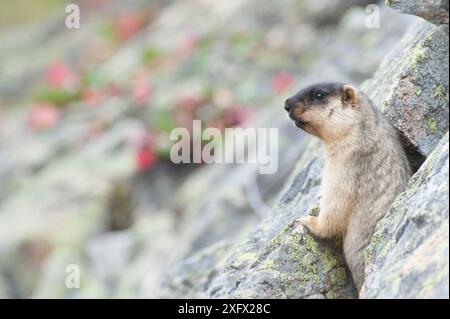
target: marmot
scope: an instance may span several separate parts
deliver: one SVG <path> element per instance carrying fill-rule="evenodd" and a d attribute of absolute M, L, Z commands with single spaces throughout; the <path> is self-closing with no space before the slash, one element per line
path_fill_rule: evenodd
<path fill-rule="evenodd" d="M 343 241 L 343 249 L 345 258 L 353 277 L 356 287 L 360 290 L 364 280 L 364 267 L 363 250 L 369 244 L 377 222 L 387 213 L 396 196 L 405 189 L 411 174 L 409 163 L 401 144 L 397 132 L 363 92 L 351 85 L 340 83 L 322 83 L 310 86 L 300 91 L 285 102 L 285 108 L 291 118 L 299 128 L 321 139 L 325 147 L 326 162 L 324 167 L 321 186 L 320 211 L 318 216 L 308 216 L 300 219 L 300 224 L 304 226 L 314 235 L 320 238 L 342 237 Z"/>

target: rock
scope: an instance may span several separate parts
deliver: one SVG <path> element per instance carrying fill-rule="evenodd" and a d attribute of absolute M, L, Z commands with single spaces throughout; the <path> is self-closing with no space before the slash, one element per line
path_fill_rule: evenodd
<path fill-rule="evenodd" d="M 274 208 L 262 214 L 263 218 L 259 223 L 246 196 L 246 180 L 253 180 L 258 173 L 248 167 L 242 166 L 229 168 L 215 167 L 205 167 L 188 177 L 174 194 L 174 200 L 170 209 L 178 215 L 173 237 L 167 238 L 177 243 L 177 251 L 167 252 L 169 245 L 158 236 L 152 235 L 159 243 L 149 242 L 144 246 L 151 252 L 141 252 L 140 257 L 130 262 L 129 273 L 123 277 L 118 290 L 123 295 L 138 293 L 141 297 L 274 298 L 351 298 L 357 296 L 337 242 L 318 241 L 296 226 L 296 218 L 317 212 L 318 192 L 323 161 L 319 155 L 317 141 L 311 143 L 305 148 L 306 139 L 300 139 L 301 134 L 297 132 L 300 140 L 293 140 L 291 135 L 286 135 L 287 150 L 283 149 L 283 158 L 288 158 L 287 165 L 292 164 L 293 148 L 303 153 L 298 163 L 291 182 L 280 194 Z M 443 96 L 434 96 L 434 83 L 443 80 L 442 92 L 449 91 L 444 76 L 445 67 L 442 63 L 446 42 L 441 36 L 449 31 L 444 27 L 434 27 L 428 23 L 423 22 L 413 28 L 375 76 L 369 93 L 422 156 L 429 155 L 449 126 L 444 116 L 448 113 L 448 99 L 430 99 Z M 304 78 L 311 80 L 329 71 L 328 64 L 334 65 L 332 73 L 348 79 L 357 79 L 367 76 L 384 47 L 377 44 L 379 32 L 369 32 L 362 23 L 365 14 L 360 10 L 353 10 L 339 26 L 337 45 L 346 39 L 352 46 L 343 45 L 328 55 L 324 54 L 312 64 Z M 417 96 L 424 100 L 414 99 L 405 93 L 403 101 L 394 96 L 399 88 L 404 71 L 410 72 L 407 80 L 424 90 Z M 272 183 L 279 185 L 280 179 L 258 179 L 261 189 L 268 189 L 268 204 L 277 193 Z M 381 48 L 374 56 L 366 57 L 362 69 L 356 69 L 351 62 L 362 54 L 369 55 L 364 42 L 369 42 L 369 48 Z M 426 47 L 427 58 L 410 53 L 417 47 Z M 428 114 L 433 114 L 437 123 L 430 128 L 427 121 L 420 121 Z M 418 102 L 424 113 L 417 120 L 412 108 Z M 270 123 L 278 127 L 284 127 L 279 116 L 272 115 Z M 344 54 L 353 58 L 344 61 L 339 57 Z M 262 9 L 261 16 L 274 17 Z M 222 64 L 209 61 L 219 69 Z M 348 47 L 360 49 L 349 53 Z M 168 259 L 163 261 L 158 258 L 160 254 Z M 356 33 L 353 25 L 360 25 Z M 160 265 L 152 265 L 157 258 Z M 165 269 L 170 260 L 172 267 Z M 415 74 L 416 70 L 425 76 Z M 160 252 L 173 255 L 168 257 Z M 390 38 L 389 43 L 395 42 Z"/>
<path fill-rule="evenodd" d="M 133 237 L 132 234 L 125 232 L 116 232 L 112 233 L 107 233 L 94 237 L 87 243 L 86 252 L 89 259 L 94 277 L 105 283 L 105 286 L 113 286 L 116 284 L 115 280 L 121 272 L 125 271 L 129 260 L 132 256 L 133 252 L 136 248 L 136 237 Z"/>
<path fill-rule="evenodd" d="M 298 169 L 294 175 L 292 185 L 278 195 L 279 200 L 258 225 L 254 219 L 246 222 L 245 215 L 248 208 L 239 205 L 239 189 L 243 179 L 253 178 L 254 173 L 243 167 L 235 167 L 214 176 L 213 172 L 199 172 L 191 177 L 196 183 L 191 181 L 185 185 L 188 190 L 183 197 L 196 204 L 189 204 L 181 223 L 186 234 L 180 242 L 192 243 L 180 260 L 166 273 L 159 287 L 151 290 L 163 291 L 162 297 L 181 296 L 185 293 L 190 297 L 226 298 L 237 297 L 330 298 L 350 298 L 356 295 L 341 254 L 335 243 L 317 242 L 310 236 L 295 229 L 294 220 L 316 209 L 322 161 L 318 155 L 319 147 L 317 141 L 304 148 L 311 139 L 302 139 L 302 133 L 296 129 L 293 136 L 287 134 L 281 145 L 289 145 L 288 149 L 281 148 L 280 159 L 296 154 L 291 149 L 297 149 L 303 154 L 297 164 Z M 347 80 L 365 78 L 375 70 L 378 63 L 386 53 L 383 40 L 393 44 L 403 34 L 404 26 L 411 18 L 394 16 L 386 21 L 394 32 L 383 35 L 379 32 L 372 32 L 364 26 L 364 10 L 357 8 L 349 11 L 340 24 L 334 39 L 328 42 L 333 49 L 324 54 L 313 64 L 298 86 L 314 81 L 339 75 Z M 280 192 L 273 185 L 280 177 L 262 176 L 258 179 L 260 189 L 272 185 L 272 195 Z M 269 123 L 280 128 L 293 124 L 273 113 L 270 117 Z M 356 67 L 352 61 L 367 50 L 371 51 L 365 63 Z M 197 268 L 203 269 L 207 259 L 211 264 L 204 277 L 188 270 Z M 204 185 L 210 185 L 220 179 L 220 186 L 212 193 L 205 189 L 208 196 L 204 196 Z M 225 239 L 229 246 L 221 249 L 219 258 L 214 243 Z M 348 52 L 346 44 L 355 46 L 358 50 Z M 203 199 L 196 199 L 194 192 L 202 195 Z M 357 35 L 349 39 L 348 33 Z M 203 283 L 199 285 L 191 284 L 198 281 Z M 248 227 L 243 228 L 242 223 L 247 223 Z M 296 161 L 295 157 L 286 162 Z"/>
<path fill-rule="evenodd" d="M 206 294 L 207 297 L 222 298 L 311 298 L 321 294 L 328 298 L 350 298 L 354 296 L 354 290 L 342 256 L 338 251 L 337 246 L 330 243 L 319 243 L 308 234 L 296 228 L 295 222 L 291 222 L 274 238 L 260 250 L 255 252 L 239 252 L 227 262 L 223 271 L 215 278 Z"/>
<path fill-rule="evenodd" d="M 231 247 L 231 243 L 227 241 L 220 241 L 205 248 L 183 261 L 172 266 L 170 270 L 165 273 L 161 284 L 162 290 L 159 291 L 157 295 L 160 298 L 192 298 L 205 292 L 209 285 L 210 281 L 218 270 L 221 262 L 229 252 Z"/>
<path fill-rule="evenodd" d="M 391 7 L 398 12 L 403 13 L 415 15 L 423 18 L 434 24 L 449 24 L 449 0 L 427 0 L 423 1 L 415 0 L 387 0 L 386 4 Z"/>
<path fill-rule="evenodd" d="M 244 229 L 244 225 L 248 223 L 255 226 L 259 219 L 267 214 L 270 207 L 275 201 L 278 191 L 284 184 L 306 144 L 295 128 L 288 122 L 283 114 L 270 111 L 264 114 L 260 127 L 275 127 L 279 128 L 278 169 L 276 173 L 265 176 L 260 174 L 258 166 L 245 164 L 235 165 L 220 165 L 191 176 L 185 185 L 181 189 L 174 201 L 177 208 L 184 205 L 185 209 L 180 223 L 184 224 L 181 234 L 190 244 L 189 249 L 191 253 L 208 245 L 232 236 L 236 236 L 240 229 Z M 290 144 L 297 142 L 297 148 L 291 148 Z M 198 196 L 197 200 L 192 203 L 193 196 Z M 211 184 L 216 185 L 211 189 Z"/>
<path fill-rule="evenodd" d="M 384 113 L 387 117 L 404 135 L 410 155 L 420 153 L 413 166 L 416 170 L 423 160 L 423 157 L 428 156 L 449 128 L 449 98 L 448 94 L 449 84 L 449 67 L 448 54 L 449 48 L 448 31 L 448 24 L 436 27 L 424 21 L 420 21 L 411 27 L 397 46 L 386 56 L 372 80 L 365 82 L 362 87 L 369 95 L 374 102 Z"/>
<path fill-rule="evenodd" d="M 324 35 L 324 42 L 315 40 L 307 47 L 315 54 L 322 57 L 311 64 L 311 59 L 307 59 L 308 55 L 300 56 L 302 65 L 309 71 L 302 75 L 302 85 L 315 82 L 334 81 L 342 82 L 359 83 L 372 76 L 379 66 L 380 62 L 402 38 L 409 26 L 419 19 L 415 17 L 397 14 L 382 5 L 380 9 L 380 23 L 383 27 L 379 29 L 370 29 L 366 27 L 367 14 L 363 8 L 353 7 L 344 14 L 336 27 L 336 31 L 328 36 Z M 328 49 L 323 51 L 325 43 Z"/>
<path fill-rule="evenodd" d="M 319 1 L 307 0 L 309 1 L 302 1 L 300 13 L 306 21 L 316 24 L 320 26 L 329 26 L 337 23 L 345 12 L 350 8 L 356 6 L 366 6 L 374 2 L 373 1 L 367 0 L 328 0 L 317 2 Z"/>
<path fill-rule="evenodd" d="M 198 294 L 197 290 L 190 286 L 196 279 L 189 279 L 183 268 L 175 265 L 193 264 L 198 260 L 200 264 L 196 266 L 202 269 L 205 251 L 216 251 L 208 246 L 225 241 L 228 245 L 222 253 L 229 254 L 229 248 L 244 238 L 250 230 L 255 228 L 261 218 L 267 215 L 272 205 L 277 199 L 278 192 L 283 186 L 303 150 L 306 145 L 302 137 L 291 123 L 285 119 L 285 115 L 271 111 L 263 113 L 261 127 L 273 126 L 279 128 L 279 169 L 275 174 L 264 176 L 259 174 L 258 166 L 250 164 L 227 164 L 204 167 L 194 172 L 185 179 L 172 194 L 172 200 L 168 214 L 172 214 L 175 221 L 175 232 L 174 239 L 177 249 L 168 249 L 167 254 L 172 256 L 165 262 L 172 262 L 167 264 L 162 276 L 156 273 L 156 269 L 148 264 L 148 260 L 154 259 L 152 246 L 160 246 L 159 240 L 149 244 L 139 260 L 133 266 L 143 270 L 140 277 L 133 274 L 133 279 L 125 274 L 123 281 L 139 290 L 142 297 L 169 297 L 173 288 L 173 296 L 180 296 L 181 291 L 193 290 L 192 294 Z M 177 281 L 182 279 L 187 281 L 182 286 L 178 287 Z M 288 147 L 294 142 L 298 144 L 296 148 Z M 144 286 L 142 278 L 146 278 Z M 169 271 L 169 265 L 174 265 Z M 147 263 L 139 265 L 142 261 Z"/>
<path fill-rule="evenodd" d="M 364 298 L 449 298 L 449 177 L 449 138 L 448 132 L 417 173 L 413 176 L 406 191 L 400 195 L 394 203 L 389 213 L 378 224 L 370 244 L 365 252 L 366 272 L 366 280 L 361 295 Z"/>
<path fill-rule="evenodd" d="M 99 279 L 92 276 L 89 266 L 77 248 L 69 245 L 62 248 L 56 249 L 46 261 L 45 266 L 39 274 L 38 279 L 33 288 L 32 293 L 28 296 L 33 299 L 52 298 L 58 299 L 65 298 L 99 298 L 107 296 L 108 293 L 103 284 Z M 78 280 L 72 281 L 69 276 L 78 276 Z"/>
<path fill-rule="evenodd" d="M 296 12 L 298 1 L 270 2 L 261 6 L 254 1 L 210 2 L 206 16 L 202 1 L 170 3 L 148 29 L 124 46 L 100 68 L 108 79 L 127 83 L 142 66 L 142 55 L 149 49 L 159 50 L 169 59 L 154 71 L 155 91 L 151 109 L 166 109 L 185 91 L 212 87 L 235 92 L 236 102 L 257 106 L 258 127 L 277 127 L 279 131 L 279 171 L 273 175 L 259 175 L 257 167 L 249 165 L 204 165 L 196 170 L 173 167 L 172 163 L 161 163 L 154 171 L 134 176 L 134 149 L 129 146 L 128 134 L 151 122 L 151 112 L 138 119 L 131 113 L 128 96 L 116 97 L 97 108 L 87 108 L 82 103 L 68 106 L 60 123 L 48 134 L 36 134 L 24 128 L 26 112 L 11 113 L 2 122 L 0 136 L 0 296 L 45 298 L 158 297 L 194 298 L 201 297 L 312 298 L 353 298 L 356 294 L 337 241 L 317 241 L 296 224 L 296 218 L 317 212 L 318 191 L 322 166 L 318 143 L 305 138 L 286 118 L 281 104 L 289 92 L 274 91 L 271 84 L 277 72 L 287 70 L 300 78 L 293 90 L 312 81 L 335 80 L 359 82 L 371 75 L 386 52 L 401 36 L 414 17 L 398 15 L 381 7 L 381 29 L 368 29 L 364 23 L 366 15 L 362 8 L 346 8 L 369 1 L 326 1 L 319 7 L 316 1 L 303 1 L 316 13 Z M 372 82 L 374 96 L 420 156 L 428 156 L 448 127 L 448 85 L 443 74 L 448 65 L 440 61 L 445 52 L 445 27 L 422 22 L 410 32 Z M 17 58 L 7 46 L 0 54 L 8 57 L 0 66 L 0 73 L 15 75 L 0 91 L 16 96 L 9 88 L 45 66 L 51 57 L 41 55 L 49 50 L 40 48 L 36 70 L 19 61 L 31 61 L 26 54 Z M 389 269 L 396 261 L 377 262 L 379 246 L 373 245 L 373 274 L 368 275 L 367 296 L 374 293 L 373 286 L 383 287 L 376 265 Z M 80 266 L 82 287 L 70 290 L 65 284 L 67 265 Z M 444 229 L 417 248 L 416 257 L 428 253 L 427 247 L 446 235 Z M 177 60 L 180 46 L 195 47 L 192 56 Z M 67 50 L 58 46 L 67 38 L 62 36 L 51 45 L 55 54 Z M 3 65 L 22 66 L 5 73 Z M 406 92 L 402 100 L 395 95 L 400 88 Z M 327 20 L 338 25 L 335 29 L 325 25 Z M 408 229 L 410 222 L 398 227 Z M 83 32 L 78 41 L 86 39 Z"/>
<path fill-rule="evenodd" d="M 275 208 L 246 239 L 232 249 L 233 253 L 218 273 L 212 280 L 206 292 L 199 295 L 210 298 L 304 298 L 323 295 L 329 298 L 347 298 L 353 296 L 354 290 L 351 280 L 346 270 L 343 258 L 334 242 L 317 242 L 301 228 L 296 227 L 295 219 L 316 209 L 318 194 L 319 177 L 323 162 L 317 156 L 317 141 L 313 141 L 306 150 L 297 167 L 306 167 L 297 173 L 290 187 L 285 191 Z"/>

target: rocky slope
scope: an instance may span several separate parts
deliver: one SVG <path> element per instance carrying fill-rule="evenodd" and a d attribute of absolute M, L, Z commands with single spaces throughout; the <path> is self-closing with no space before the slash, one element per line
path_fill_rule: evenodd
<path fill-rule="evenodd" d="M 415 170 L 420 167 L 411 180 L 407 190 L 398 197 L 387 216 L 379 224 L 366 253 L 366 282 L 359 295 L 354 289 L 341 255 L 333 243 L 317 242 L 308 234 L 295 228 L 295 219 L 306 214 L 314 214 L 317 208 L 317 191 L 320 180 L 320 170 L 322 162 L 316 141 L 309 144 L 297 165 L 298 169 L 290 186 L 285 189 L 277 205 L 250 235 L 232 249 L 225 243 L 207 249 L 177 266 L 174 271 L 168 273 L 164 285 L 169 291 L 166 295 L 208 297 L 233 298 L 367 298 L 449 298 L 448 231 L 449 226 L 448 213 L 448 115 L 448 24 L 435 26 L 425 21 L 417 21 L 382 63 L 374 77 L 362 85 L 374 101 L 404 136 L 405 147 Z M 435 22 L 442 13 L 439 9 L 428 8 L 424 16 Z M 191 271 L 197 267 L 206 271 Z"/>
<path fill-rule="evenodd" d="M 71 298 L 81 297 L 222 298 L 369 298 L 448 297 L 448 20 L 442 10 L 445 1 L 415 10 L 418 1 L 390 1 L 402 12 L 420 15 L 430 21 L 397 13 L 381 5 L 379 29 L 366 29 L 364 6 L 368 1 L 323 1 L 319 11 L 313 4 L 317 1 L 249 1 L 212 1 L 205 11 L 202 1 L 165 3 L 145 29 L 100 65 L 98 75 L 121 82 L 134 77 L 143 56 L 166 55 L 151 67 L 156 89 L 152 98 L 152 110 L 163 110 L 188 88 L 220 86 L 212 95 L 229 99 L 230 90 L 241 103 L 257 105 L 253 126 L 279 128 L 279 171 L 273 175 L 260 175 L 254 165 L 219 165 L 196 168 L 178 167 L 164 161 L 149 173 L 136 173 L 130 136 L 152 121 L 153 113 L 133 113 L 129 96 L 115 96 L 103 102 L 101 107 L 86 107 L 86 101 L 69 104 L 59 124 L 48 134 L 39 134 L 24 128 L 28 115 L 23 108 L 0 113 L 0 297 Z M 335 80 L 360 83 L 369 78 L 361 85 L 402 134 L 412 164 L 417 172 L 411 180 L 408 190 L 399 196 L 388 215 L 379 224 L 366 254 L 367 271 L 365 285 L 359 296 L 355 290 L 337 242 L 317 242 L 307 233 L 296 227 L 295 220 L 304 215 L 317 213 L 318 193 L 323 162 L 319 143 L 294 128 L 282 109 L 284 98 L 297 88 L 316 81 Z M 33 78 L 38 71 L 23 64 L 9 83 L 0 83 L 0 92 L 13 94 L 23 79 Z M 65 288 L 66 265 L 77 264 L 82 273 L 80 289 Z M 273 89 L 273 79 L 286 81 L 286 74 L 277 75 L 280 69 L 296 75 L 289 88 Z M 64 34 L 52 41 L 57 53 L 68 49 L 62 44 L 69 35 Z M 8 65 L 12 45 L 0 50 L 3 65 Z M 97 25 L 88 25 L 74 43 L 81 43 Z M 122 223 L 111 222 L 118 215 Z M 250 35 L 246 30 L 259 30 Z M 190 30 L 187 35 L 178 30 Z"/>
<path fill-rule="evenodd" d="M 448 298 L 449 288 L 449 267 L 448 263 L 449 253 L 449 216 L 448 201 L 449 139 L 447 133 L 416 174 L 412 178 L 406 191 L 400 195 L 394 203 L 388 215 L 378 225 L 370 245 L 366 251 L 366 262 L 367 266 L 365 286 L 360 295 L 365 298 Z"/>

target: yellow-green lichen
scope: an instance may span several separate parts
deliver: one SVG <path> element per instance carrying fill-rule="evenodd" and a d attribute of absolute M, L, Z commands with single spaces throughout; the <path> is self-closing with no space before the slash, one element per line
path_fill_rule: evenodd
<path fill-rule="evenodd" d="M 388 241 L 381 230 L 379 229 L 383 229 L 382 224 L 388 223 L 389 215 L 382 219 L 379 223 L 376 228 L 375 232 L 372 237 L 369 246 L 365 249 L 363 253 L 364 260 L 365 266 L 373 263 L 376 257 L 376 255 L 383 256 L 387 253 Z M 377 250 L 381 248 L 383 250 L 380 252 Z"/>
<path fill-rule="evenodd" d="M 311 210 L 310 215 L 314 216 L 318 216 L 320 211 L 320 207 L 318 205 L 314 207 Z"/>
<path fill-rule="evenodd" d="M 230 266 L 235 269 L 239 269 L 247 265 L 252 262 L 256 261 L 258 257 L 259 256 L 255 253 L 248 252 L 246 253 L 241 254 L 243 255 L 239 255 L 236 259 Z"/>
<path fill-rule="evenodd" d="M 423 61 L 426 58 L 427 48 L 424 48 L 424 47 L 420 45 L 413 49 L 412 56 L 412 66 L 416 74 L 419 70 L 418 67 L 419 63 Z"/>
<path fill-rule="evenodd" d="M 433 134 L 436 134 L 438 130 L 438 126 L 436 120 L 433 118 L 429 118 L 427 122 L 427 124 L 429 128 Z"/>
<path fill-rule="evenodd" d="M 435 97 L 439 99 L 444 98 L 445 96 L 445 92 L 444 88 L 440 85 L 437 85 L 434 90 L 433 97 Z"/>
<path fill-rule="evenodd" d="M 312 236 L 305 231 L 295 229 L 295 223 L 289 223 L 271 242 L 268 248 L 269 252 L 277 249 L 281 249 L 286 252 L 290 260 L 295 263 L 295 269 L 281 271 L 282 266 L 275 261 L 269 259 L 261 263 L 260 267 L 274 272 L 282 284 L 285 292 L 289 295 L 288 291 L 295 291 L 312 285 L 312 287 L 319 285 L 325 278 L 328 283 L 341 287 L 347 283 L 347 278 L 344 261 L 336 253 L 338 247 L 332 247 L 320 243 Z"/>
<path fill-rule="evenodd" d="M 319 247 L 318 243 L 311 235 L 307 234 L 304 238 L 308 247 L 315 251 L 319 251 Z"/>
<path fill-rule="evenodd" d="M 283 286 L 284 286 L 284 291 L 292 289 L 294 285 L 293 282 L 292 277 L 291 275 L 286 273 L 278 272 L 278 277 Z"/>
<path fill-rule="evenodd" d="M 320 283 L 320 278 L 317 267 L 316 262 L 316 258 L 311 254 L 302 249 L 303 255 L 299 258 L 293 258 L 298 264 L 298 270 L 296 273 L 296 277 L 300 282 L 301 286 L 308 282 Z"/>
<path fill-rule="evenodd" d="M 327 273 L 331 272 L 331 271 L 339 265 L 339 261 L 336 257 L 335 252 L 330 248 L 326 248 L 324 252 L 323 257 L 324 271 Z"/>
<path fill-rule="evenodd" d="M 426 56 L 425 52 L 426 54 L 427 49 L 421 46 L 417 46 L 413 51 L 413 58 L 415 62 L 419 62 L 424 60 Z"/>
<path fill-rule="evenodd" d="M 261 267 L 261 269 L 271 270 L 275 270 L 277 265 L 276 264 L 274 260 L 270 259 L 266 260 L 262 263 L 260 267 Z"/>
<path fill-rule="evenodd" d="M 335 291 L 333 290 L 328 292 L 325 295 L 325 297 L 328 299 L 338 299 L 340 297 L 338 293 Z"/>
<path fill-rule="evenodd" d="M 347 275 L 346 271 L 344 267 L 338 267 L 329 273 L 328 276 L 330 284 L 334 287 L 338 287 L 345 286 L 347 282 Z"/>

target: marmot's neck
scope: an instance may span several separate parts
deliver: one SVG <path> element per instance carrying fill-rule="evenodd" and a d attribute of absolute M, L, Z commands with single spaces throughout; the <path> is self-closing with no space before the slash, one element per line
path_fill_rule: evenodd
<path fill-rule="evenodd" d="M 323 140 L 324 145 L 327 156 L 332 158 L 337 156 L 340 154 L 344 154 L 358 146 L 360 138 L 361 133 L 359 127 L 353 127 L 350 131 L 343 135 L 338 138 L 331 139 L 327 140 Z"/>
<path fill-rule="evenodd" d="M 334 159 L 341 157 L 345 157 L 346 154 L 354 148 L 357 144 L 353 142 L 356 139 L 349 138 L 345 138 L 338 141 L 335 141 L 331 143 L 324 143 L 324 147 L 326 155 L 326 158 L 331 160 Z"/>
<path fill-rule="evenodd" d="M 382 119 L 378 116 L 377 111 L 368 101 L 368 105 L 361 106 L 361 111 L 365 113 L 360 117 L 360 121 L 353 126 L 346 133 L 334 138 L 323 140 L 325 147 L 327 157 L 331 159 L 334 158 L 343 158 L 350 154 L 355 153 L 355 150 L 364 153 L 367 151 L 371 151 L 376 145 L 388 141 L 383 141 L 383 139 L 387 138 L 385 129 L 383 128 Z"/>
<path fill-rule="evenodd" d="M 324 141 L 325 152 L 327 159 L 333 160 L 334 159 L 342 159 L 355 154 L 355 151 L 361 152 L 365 152 L 366 149 L 371 149 L 375 140 L 377 139 L 377 131 L 374 127 L 369 128 L 365 126 L 356 125 L 346 134 L 338 139 L 333 140 L 328 142 Z"/>

